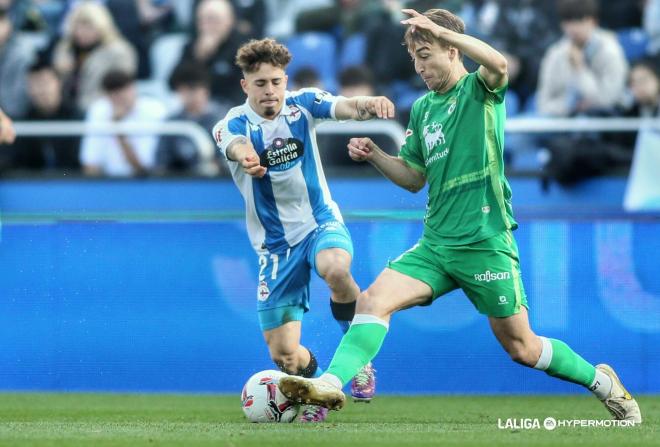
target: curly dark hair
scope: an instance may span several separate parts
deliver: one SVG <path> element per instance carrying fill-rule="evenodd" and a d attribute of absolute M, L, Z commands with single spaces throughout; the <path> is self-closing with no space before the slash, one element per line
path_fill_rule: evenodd
<path fill-rule="evenodd" d="M 288 49 L 282 44 L 269 38 L 258 40 L 253 39 L 241 46 L 237 52 L 235 60 L 236 65 L 245 73 L 250 73 L 258 71 L 261 63 L 267 63 L 279 68 L 285 69 L 291 60 L 292 56 Z"/>

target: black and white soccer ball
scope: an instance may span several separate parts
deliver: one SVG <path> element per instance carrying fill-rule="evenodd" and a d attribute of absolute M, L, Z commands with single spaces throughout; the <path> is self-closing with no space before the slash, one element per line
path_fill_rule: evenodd
<path fill-rule="evenodd" d="M 280 391 L 278 385 L 280 378 L 287 375 L 283 372 L 275 370 L 264 370 L 253 375 L 249 378 L 243 388 L 241 396 L 242 402 L 242 409 L 248 420 L 255 423 L 270 423 L 291 422 L 295 420 L 299 410 L 299 406 L 286 398 Z"/>

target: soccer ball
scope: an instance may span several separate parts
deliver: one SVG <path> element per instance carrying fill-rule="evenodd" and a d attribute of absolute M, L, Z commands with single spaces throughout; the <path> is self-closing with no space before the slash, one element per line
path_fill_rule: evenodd
<path fill-rule="evenodd" d="M 280 391 L 278 387 L 279 378 L 286 376 L 283 372 L 275 370 L 265 370 L 252 375 L 247 381 L 243 388 L 241 396 L 243 411 L 249 421 L 257 423 L 286 422 L 292 422 L 298 414 L 299 406 L 288 400 Z"/>

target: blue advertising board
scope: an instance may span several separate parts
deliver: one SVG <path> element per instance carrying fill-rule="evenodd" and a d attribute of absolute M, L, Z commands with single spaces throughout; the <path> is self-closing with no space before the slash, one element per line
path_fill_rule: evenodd
<path fill-rule="evenodd" d="M 172 214 L 162 220 L 124 213 L 124 218 L 85 219 L 64 213 L 58 217 L 21 214 L 6 203 L 19 199 L 13 195 L 4 205 L 5 220 L 0 248 L 0 388 L 6 390 L 68 390 L 238 392 L 246 378 L 256 371 L 273 367 L 258 327 L 256 308 L 258 262 L 248 241 L 242 218 L 233 215 L 187 218 Z M 633 393 L 660 393 L 660 331 L 660 279 L 657 273 L 660 248 L 660 219 L 645 217 L 536 218 L 531 214 L 521 218 L 517 233 L 532 326 L 537 333 L 562 339 L 593 363 L 605 362 L 614 366 Z M 395 315 L 383 349 L 375 361 L 381 392 L 397 393 L 573 393 L 581 389 L 512 363 L 491 334 L 486 318 L 476 312 L 462 292 L 455 291 L 428 307 L 412 309 Z M 422 232 L 419 218 L 401 218 L 401 210 L 368 217 L 351 211 L 349 196 L 341 197 L 355 246 L 354 274 L 359 285 L 365 289 L 389 260 L 414 244 Z M 342 334 L 330 314 L 328 289 L 317 277 L 312 284 L 312 306 L 303 323 L 303 343 L 314 351 L 322 367 L 327 365 Z M 82 213 L 89 211 L 84 202 L 76 202 Z M 40 208 L 32 202 L 33 212 Z"/>

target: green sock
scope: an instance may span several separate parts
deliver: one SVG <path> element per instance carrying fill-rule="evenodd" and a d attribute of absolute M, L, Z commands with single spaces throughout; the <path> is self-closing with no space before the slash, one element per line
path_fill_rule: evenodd
<path fill-rule="evenodd" d="M 549 375 L 564 380 L 589 387 L 593 384 L 596 373 L 595 367 L 585 360 L 571 349 L 567 344 L 559 340 L 540 337 L 542 341 L 543 345 L 541 356 L 535 368 L 543 370 Z"/>
<path fill-rule="evenodd" d="M 326 372 L 339 378 L 343 385 L 347 384 L 357 373 L 361 369 L 371 361 L 376 355 L 380 349 L 388 329 L 387 323 L 373 316 L 363 314 L 355 316 L 349 330 L 342 339 Z"/>

